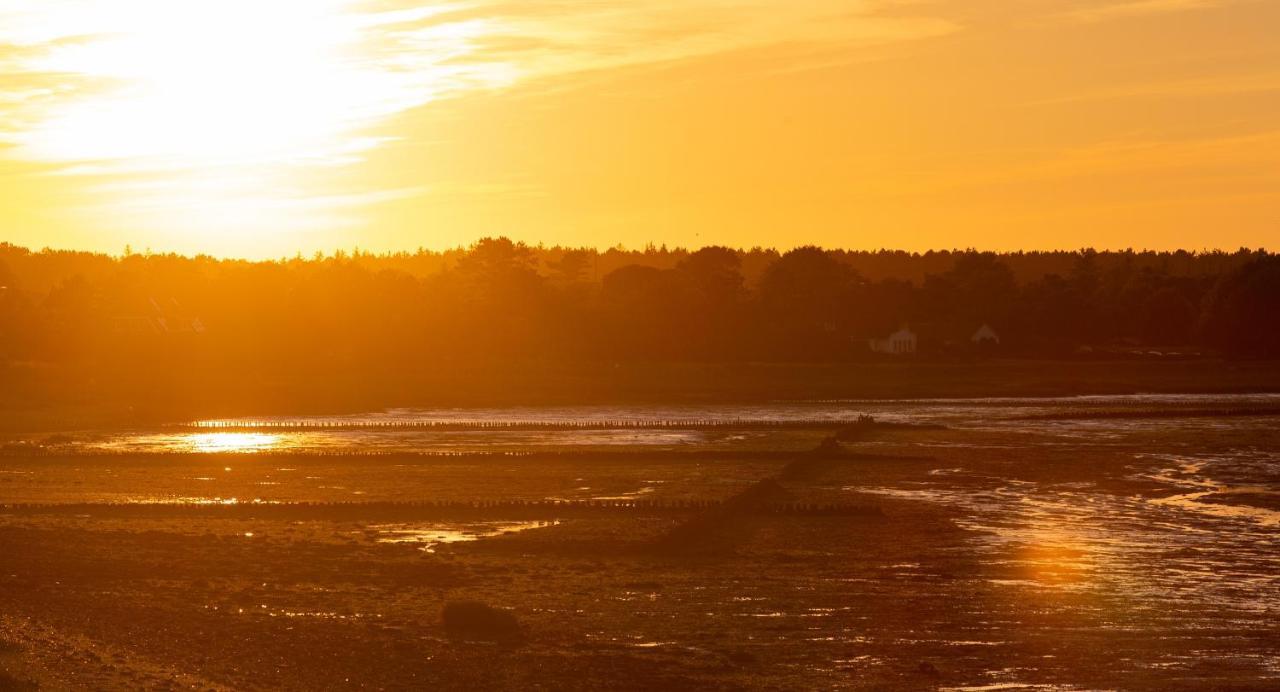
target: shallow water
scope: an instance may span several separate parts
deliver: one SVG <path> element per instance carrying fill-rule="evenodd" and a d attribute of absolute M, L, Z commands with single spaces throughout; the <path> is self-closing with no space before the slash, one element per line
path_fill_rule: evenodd
<path fill-rule="evenodd" d="M 713 442 L 729 444 L 744 433 L 707 427 L 741 422 L 745 426 L 814 421 L 847 422 L 868 414 L 880 421 L 944 425 L 953 428 L 1050 432 L 1063 440 L 1113 438 L 1129 433 L 1161 431 L 1171 424 L 1170 419 L 1028 420 L 1029 416 L 1044 416 L 1065 412 L 1119 408 L 1280 406 L 1280 394 L 1235 395 L 1155 394 L 1042 398 L 1019 398 L 816 401 L 756 405 L 427 409 L 397 409 L 354 415 L 313 417 L 268 417 L 191 421 L 190 426 L 123 431 L 106 434 L 84 433 L 44 445 L 53 449 L 92 452 L 452 452 L 483 448 L 496 450 L 552 446 L 677 448 Z M 1211 429 L 1230 429 L 1231 419 L 1174 419 Z M 519 430 L 510 425 L 590 426 L 594 429 Z M 411 425 L 476 425 L 476 430 L 434 430 Z M 634 429 L 628 425 L 662 425 L 655 429 Z"/>
<path fill-rule="evenodd" d="M 443 524 L 439 523 L 425 524 L 380 524 L 370 527 L 376 535 L 376 542 L 391 544 L 414 544 L 419 546 L 422 551 L 430 553 L 435 551 L 435 547 L 444 544 L 467 542 L 557 525 L 558 521 L 545 521 L 472 522 L 464 524 Z"/>
<path fill-rule="evenodd" d="M 1229 653 L 1242 636 L 1255 637 L 1271 628 L 1280 611 L 1280 512 L 1273 509 L 1230 503 L 1234 496 L 1253 494 L 1274 497 L 1280 492 L 1280 459 L 1271 451 L 1239 450 L 1225 454 L 1133 455 L 1136 470 L 1110 483 L 1101 474 L 1097 482 L 1042 483 L 974 475 L 961 468 L 946 469 L 909 487 L 848 487 L 849 491 L 923 501 L 961 510 L 957 524 L 974 532 L 971 540 L 988 583 L 1009 593 L 1008 597 L 1035 607 L 1060 608 L 1066 596 L 1095 610 L 1107 629 L 1159 632 L 1158 640 L 1197 638 L 1208 643 L 1204 655 Z M 1146 664 L 1153 667 L 1187 668 L 1198 660 L 1183 653 L 1170 653 Z M 1274 676 L 1280 672 L 1280 645 L 1256 656 L 1255 665 Z M 1151 484 L 1144 492 L 1133 494 L 1124 483 Z"/>

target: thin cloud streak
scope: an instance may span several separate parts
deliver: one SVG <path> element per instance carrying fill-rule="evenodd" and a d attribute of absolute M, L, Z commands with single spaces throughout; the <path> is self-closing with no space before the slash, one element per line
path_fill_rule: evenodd
<path fill-rule="evenodd" d="M 1113 3 L 1067 12 L 1066 17 L 1081 22 L 1098 22 L 1117 19 L 1208 9 L 1224 4 L 1222 0 L 1135 0 L 1137 1 Z"/>
<path fill-rule="evenodd" d="M 778 42 L 851 45 L 906 41 L 953 32 L 957 27 L 939 18 L 878 16 L 892 2 L 811 0 L 783 5 L 765 0 L 733 4 L 660 0 L 580 4 L 475 1 L 432 4 L 328 0 L 262 3 L 255 0 L 229 0 L 195 9 L 163 0 L 69 0 L 36 4 L 14 0 L 0 0 L 0 81 L 15 83 L 0 103 L 0 156 L 44 165 L 55 175 L 86 178 L 102 192 L 110 191 L 133 223 L 139 207 L 157 212 L 151 225 L 174 223 L 176 217 L 221 204 L 236 208 L 260 208 L 263 187 L 240 205 L 225 188 L 208 198 L 208 181 L 251 180 L 295 193 L 318 170 L 361 165 L 370 153 L 401 138 L 387 123 L 400 115 L 438 100 L 554 77 L 691 58 Z M 168 211 L 158 195 L 131 201 L 138 187 L 101 187 L 113 177 L 151 175 L 178 180 Z M 335 196 L 316 188 L 317 199 L 332 200 Z"/>
<path fill-rule="evenodd" d="M 1259 94 L 1280 91 L 1280 74 L 1268 73 L 1253 75 L 1228 75 L 1216 77 L 1122 86 L 1101 90 L 1027 102 L 1022 106 L 1045 106 L 1115 100 L 1149 98 L 1197 98 L 1209 96 Z"/>

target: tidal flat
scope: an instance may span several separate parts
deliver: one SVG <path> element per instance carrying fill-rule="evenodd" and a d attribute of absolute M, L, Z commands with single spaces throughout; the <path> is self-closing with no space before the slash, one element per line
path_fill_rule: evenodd
<path fill-rule="evenodd" d="M 795 402 L 749 406 L 399 410 L 344 417 L 205 421 L 145 428 L 9 434 L 0 457 L 0 687 L 39 689 L 1051 689 L 1276 689 L 1280 682 L 1280 396 L 1157 396 Z M 451 626 L 445 606 L 472 602 L 511 615 L 501 632 Z"/>

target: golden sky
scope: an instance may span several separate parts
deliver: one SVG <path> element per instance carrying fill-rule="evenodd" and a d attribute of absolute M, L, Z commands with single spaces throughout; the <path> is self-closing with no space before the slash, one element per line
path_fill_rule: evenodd
<path fill-rule="evenodd" d="M 125 247 L 263 258 L 342 247 L 381 250 L 448 247 L 499 234 L 536 243 L 604 246 L 657 244 L 791 247 L 806 243 L 855 248 L 1190 248 L 1280 246 L 1280 4 L 1272 0 L 471 0 L 432 2 L 333 0 L 0 0 L 0 241 L 119 252 Z"/>

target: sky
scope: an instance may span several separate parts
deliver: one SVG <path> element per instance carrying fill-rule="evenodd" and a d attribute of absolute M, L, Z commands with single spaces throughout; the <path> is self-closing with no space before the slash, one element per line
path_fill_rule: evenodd
<path fill-rule="evenodd" d="M 346 0 L 0 0 L 0 242 L 120 253 L 124 249 L 259 258 L 355 248 L 376 251 L 453 248 L 495 234 L 546 245 L 795 247 L 804 244 L 864 249 L 1280 248 L 1280 1 L 1258 0 L 466 0 L 431 2 Z"/>

